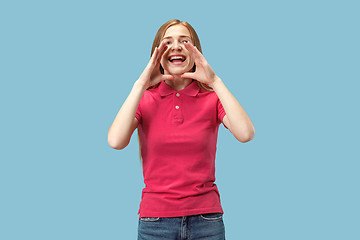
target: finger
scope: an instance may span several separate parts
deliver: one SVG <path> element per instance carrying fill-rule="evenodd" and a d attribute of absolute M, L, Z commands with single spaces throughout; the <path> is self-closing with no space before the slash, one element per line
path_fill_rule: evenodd
<path fill-rule="evenodd" d="M 188 42 L 189 43 L 184 43 L 185 47 L 191 54 L 194 58 L 195 61 L 205 60 L 205 59 L 201 53 L 196 47 L 197 46 L 195 46 Z"/>
<path fill-rule="evenodd" d="M 162 49 L 166 47 L 167 47 L 166 41 L 164 40 L 160 42 L 159 48 Z"/>
<path fill-rule="evenodd" d="M 160 52 L 159 50 L 160 54 L 161 56 L 165 50 L 166 50 L 168 46 L 167 47 L 166 41 L 162 41 L 159 46 L 159 47 Z"/>
<path fill-rule="evenodd" d="M 193 52 L 194 59 L 197 59 L 199 61 L 205 61 L 205 59 L 201 52 L 196 48 L 197 47 L 191 44 L 189 45 L 188 45 L 191 50 L 192 54 Z"/>
<path fill-rule="evenodd" d="M 159 56 L 159 49 L 160 48 L 156 47 L 149 62 L 147 67 L 150 72 L 151 73 L 154 69 L 158 68 L 159 64 L 160 64 L 158 60 Z"/>
<path fill-rule="evenodd" d="M 167 46 L 164 41 L 162 42 L 161 42 L 158 48 L 158 54 L 156 59 L 155 60 L 157 63 L 160 62 L 162 56 L 167 49 Z"/>
<path fill-rule="evenodd" d="M 197 81 L 196 76 L 196 74 L 194 73 L 187 72 L 185 73 L 184 73 L 179 77 L 183 78 L 196 79 Z"/>
<path fill-rule="evenodd" d="M 165 56 L 169 53 L 170 49 L 167 45 L 166 48 L 162 55 L 163 56 Z"/>
<path fill-rule="evenodd" d="M 152 57 L 151 55 L 150 62 L 153 63 L 157 61 L 155 61 L 158 55 L 159 50 L 157 46 L 153 52 Z"/>
<path fill-rule="evenodd" d="M 157 62 L 160 63 L 162 59 L 162 58 L 167 56 L 169 51 L 170 51 L 170 47 L 169 49 L 168 46 L 165 46 L 163 51 L 161 52 L 159 52 L 158 58 Z M 166 60 L 165 58 L 164 60 Z"/>
<path fill-rule="evenodd" d="M 170 50 L 170 49 L 166 44 L 164 50 L 161 55 L 162 56 L 166 56 Z"/>
<path fill-rule="evenodd" d="M 174 80 L 174 76 L 166 74 L 164 75 L 162 75 L 162 80 Z"/>
<path fill-rule="evenodd" d="M 164 75 L 159 75 L 153 78 L 152 77 L 152 81 L 151 86 L 155 85 L 163 81 L 168 80 L 174 80 L 174 76 L 166 74 Z"/>

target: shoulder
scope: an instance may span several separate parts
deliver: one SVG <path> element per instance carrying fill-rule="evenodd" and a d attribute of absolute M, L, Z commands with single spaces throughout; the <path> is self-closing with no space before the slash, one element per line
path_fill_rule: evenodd
<path fill-rule="evenodd" d="M 219 99 L 215 91 L 211 90 L 210 91 L 202 89 L 199 92 L 198 96 L 201 98 L 208 99 L 218 100 Z"/>
<path fill-rule="evenodd" d="M 141 97 L 141 102 L 147 102 L 151 101 L 150 102 L 154 100 L 159 96 L 158 89 L 156 88 L 154 89 L 149 89 L 144 92 L 142 98 Z"/>

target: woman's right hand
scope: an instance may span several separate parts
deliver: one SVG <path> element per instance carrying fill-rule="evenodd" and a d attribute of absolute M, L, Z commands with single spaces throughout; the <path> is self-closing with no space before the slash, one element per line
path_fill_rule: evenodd
<path fill-rule="evenodd" d="M 171 80 L 175 78 L 171 75 L 161 74 L 160 69 L 160 61 L 163 55 L 166 54 L 169 49 L 166 44 L 166 41 L 162 41 L 159 47 L 156 47 L 147 66 L 146 67 L 138 80 L 139 83 L 146 89 L 157 84 L 158 83 L 165 80 Z"/>

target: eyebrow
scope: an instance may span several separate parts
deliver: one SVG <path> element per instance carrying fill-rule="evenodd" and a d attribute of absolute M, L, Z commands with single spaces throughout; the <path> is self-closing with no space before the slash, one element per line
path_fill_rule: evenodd
<path fill-rule="evenodd" d="M 184 35 L 179 35 L 180 38 L 185 37 L 189 38 L 190 39 L 191 39 L 190 36 Z M 164 37 L 163 39 L 173 38 L 173 36 L 167 36 L 169 37 Z"/>

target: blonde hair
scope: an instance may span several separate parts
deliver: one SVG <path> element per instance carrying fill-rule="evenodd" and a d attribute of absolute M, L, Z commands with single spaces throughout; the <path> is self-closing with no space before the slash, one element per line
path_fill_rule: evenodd
<path fill-rule="evenodd" d="M 190 33 L 190 37 L 192 41 L 192 43 L 202 54 L 202 50 L 199 38 L 196 32 L 192 26 L 187 22 L 185 21 L 181 21 L 177 19 L 172 19 L 163 24 L 158 30 L 155 36 L 152 47 L 151 52 L 151 57 L 156 47 L 158 47 L 163 39 L 164 36 L 167 29 L 175 25 L 179 25 L 179 24 L 184 26 L 188 29 Z M 203 89 L 207 91 L 211 91 L 213 90 L 211 87 L 196 80 L 195 80 L 198 86 Z M 138 130 L 139 154 L 140 162 L 143 167 L 143 165 L 141 151 L 141 146 L 139 128 Z M 155 85 L 150 87 L 149 89 L 154 88 L 156 88 L 161 84 L 159 83 Z M 164 70 L 160 64 L 160 69 L 161 73 L 164 73 Z M 196 66 L 194 63 L 193 71 L 195 71 Z"/>

